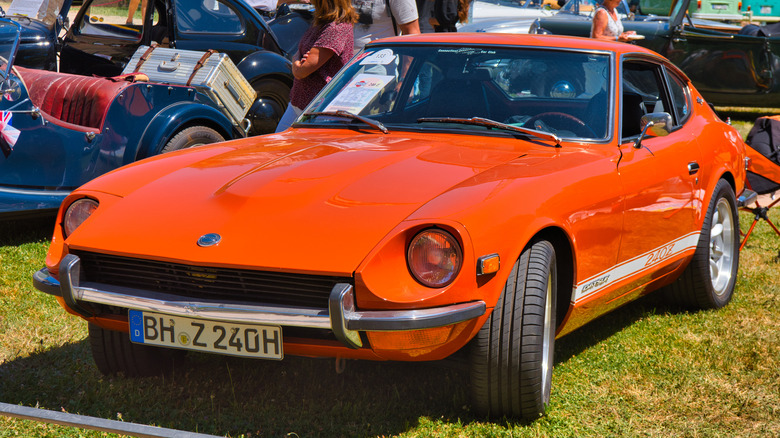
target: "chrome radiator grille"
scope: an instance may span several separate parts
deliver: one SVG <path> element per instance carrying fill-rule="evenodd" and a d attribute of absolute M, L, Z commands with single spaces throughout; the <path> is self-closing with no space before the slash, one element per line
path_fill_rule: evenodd
<path fill-rule="evenodd" d="M 81 260 L 83 281 L 127 287 L 198 299 L 321 308 L 327 308 L 329 295 L 335 283 L 353 283 L 350 277 L 335 277 L 224 268 L 204 267 L 87 252 L 73 251 Z"/>

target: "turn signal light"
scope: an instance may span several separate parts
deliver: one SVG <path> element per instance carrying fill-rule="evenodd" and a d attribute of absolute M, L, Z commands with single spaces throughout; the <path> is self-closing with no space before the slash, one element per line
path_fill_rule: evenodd
<path fill-rule="evenodd" d="M 500 258 L 498 254 L 493 254 L 491 255 L 483 256 L 478 259 L 477 264 L 477 275 L 481 275 L 492 274 L 499 271 L 500 265 Z"/>

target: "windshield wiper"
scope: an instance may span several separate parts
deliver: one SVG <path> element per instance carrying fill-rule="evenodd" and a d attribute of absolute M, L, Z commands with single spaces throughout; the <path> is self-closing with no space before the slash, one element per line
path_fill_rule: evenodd
<path fill-rule="evenodd" d="M 388 134 L 389 132 L 385 126 L 381 122 L 343 110 L 337 110 L 339 111 L 334 111 L 312 112 L 306 113 L 303 115 L 310 116 L 327 116 L 340 117 L 347 118 L 353 120 L 357 120 L 373 127 L 379 130 L 385 134 Z"/>
<path fill-rule="evenodd" d="M 435 123 L 457 123 L 462 124 L 482 126 L 510 131 L 534 136 L 542 139 L 554 141 L 559 148 L 561 144 L 561 139 L 555 134 L 543 131 L 515 126 L 507 124 L 484 118 L 475 117 L 469 118 L 428 117 L 416 119 L 418 123 L 432 122 Z"/>

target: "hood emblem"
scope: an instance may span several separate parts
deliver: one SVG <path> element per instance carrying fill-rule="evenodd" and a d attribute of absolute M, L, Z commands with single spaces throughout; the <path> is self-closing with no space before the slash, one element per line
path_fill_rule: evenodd
<path fill-rule="evenodd" d="M 197 242 L 197 245 L 203 247 L 209 247 L 217 245 L 221 240 L 221 236 L 216 233 L 208 233 L 200 236 Z"/>

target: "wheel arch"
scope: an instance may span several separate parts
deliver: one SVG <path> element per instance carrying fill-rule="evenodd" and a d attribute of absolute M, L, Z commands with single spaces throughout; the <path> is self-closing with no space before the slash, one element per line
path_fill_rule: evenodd
<path fill-rule="evenodd" d="M 568 312 L 570 307 L 572 290 L 574 282 L 575 262 L 572 243 L 567 233 L 562 228 L 555 226 L 550 226 L 539 231 L 529 242 L 526 246 L 531 245 L 534 241 L 545 240 L 551 243 L 555 251 L 557 272 L 558 276 L 557 283 L 556 299 L 557 304 L 556 311 L 556 320 L 558 328 L 565 321 L 565 317 Z"/>
<path fill-rule="evenodd" d="M 136 160 L 149 157 L 158 154 L 162 149 L 178 132 L 189 127 L 197 125 L 206 126 L 215 130 L 227 140 L 235 138 L 234 129 L 230 121 L 220 112 L 214 108 L 203 105 L 181 104 L 176 104 L 158 113 L 148 125 L 143 135 L 135 158 Z"/>

